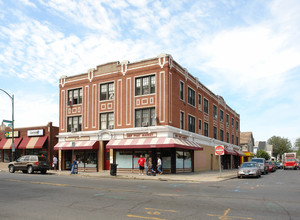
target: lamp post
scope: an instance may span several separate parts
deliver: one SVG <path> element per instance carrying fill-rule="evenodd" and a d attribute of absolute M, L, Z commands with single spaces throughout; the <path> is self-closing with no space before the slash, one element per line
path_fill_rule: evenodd
<path fill-rule="evenodd" d="M 10 160 L 14 161 L 14 153 L 15 149 L 14 142 L 14 95 L 11 95 L 4 90 L 2 89 L 0 89 L 2 91 L 6 94 L 8 95 L 12 102 L 12 154 L 11 158 L 13 158 Z"/>

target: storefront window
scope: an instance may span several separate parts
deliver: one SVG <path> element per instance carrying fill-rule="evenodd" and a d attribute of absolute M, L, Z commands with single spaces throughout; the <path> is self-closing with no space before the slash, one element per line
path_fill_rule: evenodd
<path fill-rule="evenodd" d="M 184 155 L 182 151 L 176 151 L 176 169 L 181 169 L 185 168 L 183 167 L 184 163 Z"/>
<path fill-rule="evenodd" d="M 184 152 L 184 168 L 192 168 L 192 164 L 191 153 L 189 152 Z"/>
<path fill-rule="evenodd" d="M 132 152 L 130 151 L 117 151 L 116 154 L 116 164 L 118 164 L 118 168 L 132 168 Z"/>
<path fill-rule="evenodd" d="M 78 162 L 78 167 L 81 168 L 96 168 L 97 166 L 97 153 L 95 152 L 79 151 L 75 151 L 76 159 Z"/>
<path fill-rule="evenodd" d="M 10 162 L 11 152 L 11 150 L 4 150 L 4 162 Z"/>

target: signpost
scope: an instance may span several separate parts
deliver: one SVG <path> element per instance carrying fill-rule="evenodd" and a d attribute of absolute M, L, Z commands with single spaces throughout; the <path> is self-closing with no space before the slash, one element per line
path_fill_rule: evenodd
<path fill-rule="evenodd" d="M 222 145 L 217 145 L 219 146 L 215 146 L 215 155 L 219 155 L 219 162 L 220 174 L 220 178 L 221 176 L 221 169 L 222 171 L 221 166 L 221 155 L 224 155 L 224 146 Z"/>

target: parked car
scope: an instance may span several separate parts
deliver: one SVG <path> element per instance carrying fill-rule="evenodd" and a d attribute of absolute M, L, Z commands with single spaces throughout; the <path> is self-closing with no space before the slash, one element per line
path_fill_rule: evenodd
<path fill-rule="evenodd" d="M 282 163 L 278 162 L 276 164 L 276 168 L 278 169 L 282 169 Z"/>
<path fill-rule="evenodd" d="M 267 162 L 269 165 L 269 172 L 275 172 L 276 170 L 276 163 L 273 161 L 267 161 Z"/>
<path fill-rule="evenodd" d="M 242 163 L 237 172 L 237 177 L 240 178 L 253 176 L 254 177 L 259 178 L 261 175 L 260 167 L 258 163 L 256 162 L 246 162 Z"/>
<path fill-rule="evenodd" d="M 10 173 L 14 173 L 16 171 L 22 171 L 23 173 L 27 173 L 31 174 L 35 171 L 39 171 L 43 174 L 44 174 L 49 170 L 50 166 L 49 160 L 45 157 L 44 156 L 30 155 L 26 155 L 19 158 L 15 161 L 8 164 L 8 168 Z"/>
<path fill-rule="evenodd" d="M 261 174 L 268 174 L 269 170 L 268 162 L 267 164 L 264 158 L 252 158 L 250 162 L 257 162 L 260 168 Z"/>

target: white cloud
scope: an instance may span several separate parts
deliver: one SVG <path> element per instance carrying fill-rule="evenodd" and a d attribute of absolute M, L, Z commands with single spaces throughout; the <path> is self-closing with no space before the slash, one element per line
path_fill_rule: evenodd
<path fill-rule="evenodd" d="M 21 0 L 21 1 L 24 5 L 36 8 L 36 5 L 32 2 L 28 0 Z"/>

